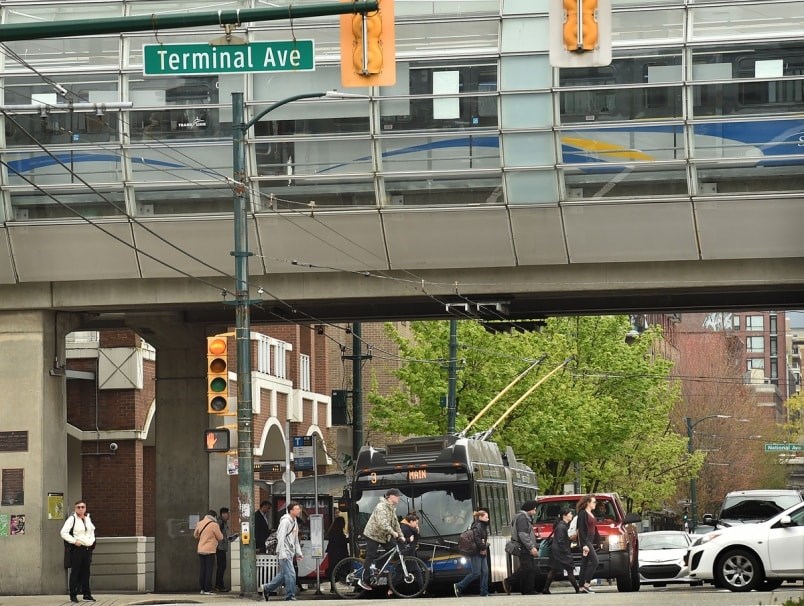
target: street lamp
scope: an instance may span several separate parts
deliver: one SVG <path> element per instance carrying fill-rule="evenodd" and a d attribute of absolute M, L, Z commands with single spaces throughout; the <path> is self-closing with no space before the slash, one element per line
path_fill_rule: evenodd
<path fill-rule="evenodd" d="M 249 297 L 248 258 L 253 254 L 248 251 L 247 212 L 247 193 L 245 169 L 245 141 L 247 131 L 265 115 L 277 108 L 297 100 L 324 97 L 353 98 L 367 98 L 363 95 L 327 91 L 294 95 L 274 103 L 256 115 L 252 120 L 245 122 L 245 113 L 243 92 L 232 92 L 233 122 L 233 177 L 235 182 L 233 199 L 234 225 L 235 291 L 236 319 L 235 329 L 237 368 L 238 491 L 238 502 L 241 521 L 248 524 L 253 512 L 252 502 L 254 486 L 253 451 L 253 429 L 251 387 L 250 328 L 250 305 L 253 301 Z M 253 541 L 240 541 L 240 567 L 241 593 L 252 594 L 257 590 L 255 545 Z M 286 453 L 290 447 L 286 443 Z"/>
<path fill-rule="evenodd" d="M 710 419 L 728 419 L 733 417 L 731 415 L 715 414 L 706 416 L 694 421 L 689 417 L 685 417 L 688 439 L 688 452 L 691 456 L 695 451 L 693 443 L 693 428 L 703 421 Z M 693 476 L 690 479 L 690 497 L 691 515 L 690 530 L 694 530 L 697 523 L 697 478 Z"/>

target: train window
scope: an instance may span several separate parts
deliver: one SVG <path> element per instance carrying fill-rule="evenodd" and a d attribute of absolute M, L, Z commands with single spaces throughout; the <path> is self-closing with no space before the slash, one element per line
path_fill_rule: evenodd
<path fill-rule="evenodd" d="M 131 133 L 133 139 L 163 139 L 216 137 L 222 134 L 219 128 L 218 118 L 219 112 L 217 108 L 201 107 L 218 103 L 217 77 L 153 79 L 131 83 L 131 99 L 137 107 L 153 107 L 139 111 L 132 111 L 130 115 Z M 165 106 L 175 106 L 168 109 L 160 109 Z"/>

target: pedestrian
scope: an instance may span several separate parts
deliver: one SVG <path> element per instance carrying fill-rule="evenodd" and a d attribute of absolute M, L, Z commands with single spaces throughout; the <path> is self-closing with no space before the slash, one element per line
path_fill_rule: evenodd
<path fill-rule="evenodd" d="M 334 592 L 334 582 L 333 573 L 337 564 L 344 559 L 349 556 L 348 540 L 345 532 L 346 520 L 343 516 L 337 516 L 330 526 L 327 532 L 327 545 L 326 549 L 328 565 L 328 575 L 331 587 L 329 592 Z"/>
<path fill-rule="evenodd" d="M 489 572 L 487 556 L 488 550 L 488 536 L 489 514 L 484 509 L 473 512 L 473 522 L 470 528 L 474 538 L 473 551 L 462 554 L 470 557 L 471 571 L 460 581 L 453 586 L 456 597 L 461 597 L 466 589 L 475 579 L 480 578 L 480 596 L 485 597 L 489 595 L 488 583 L 489 579 Z"/>
<path fill-rule="evenodd" d="M 596 498 L 592 494 L 584 496 L 578 503 L 577 508 L 578 519 L 577 523 L 578 535 L 578 543 L 582 551 L 582 557 L 579 575 L 580 593 L 593 593 L 590 588 L 592 579 L 595 578 L 599 562 L 595 547 L 602 541 L 597 528 L 596 519 L 592 510 L 596 504 Z"/>
<path fill-rule="evenodd" d="M 229 522 L 230 516 L 230 510 L 226 506 L 219 509 L 219 516 L 217 522 L 223 536 L 223 538 L 218 544 L 216 551 L 216 573 L 215 592 L 227 592 L 231 589 L 226 587 L 224 578 L 228 563 L 228 556 L 230 549 L 230 543 L 237 538 L 238 534 L 230 534 Z"/>
<path fill-rule="evenodd" d="M 255 512 L 254 521 L 255 533 L 256 553 L 261 554 L 266 553 L 266 543 L 271 531 L 270 513 L 272 504 L 270 500 L 263 500 L 260 504 L 259 509 Z"/>
<path fill-rule="evenodd" d="M 416 555 L 420 535 L 419 518 L 417 512 L 409 512 L 400 523 L 405 545 L 402 550 L 404 555 Z"/>
<path fill-rule="evenodd" d="M 571 543 L 568 532 L 573 516 L 572 508 L 565 507 L 561 509 L 560 515 L 554 526 L 550 547 L 549 564 L 550 568 L 542 593 L 550 595 L 549 587 L 558 574 L 565 572 L 569 581 L 576 593 L 580 592 L 579 586 L 574 574 L 574 565 L 571 550 Z"/>
<path fill-rule="evenodd" d="M 396 508 L 402 494 L 397 488 L 389 488 L 375 507 L 364 529 L 363 534 L 366 539 L 366 551 L 362 576 L 358 581 L 358 585 L 365 590 L 371 590 L 370 578 L 372 573 L 371 568 L 376 560 L 378 549 L 389 542 L 392 538 L 400 541 L 404 540 L 402 531 L 396 513 Z"/>
<path fill-rule="evenodd" d="M 287 601 L 296 601 L 295 593 L 296 587 L 296 574 L 293 564 L 296 560 L 302 559 L 302 553 L 299 539 L 298 518 L 301 512 L 301 505 L 295 501 L 291 501 L 286 508 L 286 512 L 281 519 L 277 531 L 277 554 L 279 569 L 277 575 L 262 587 L 264 599 L 268 602 L 270 593 L 284 585 Z"/>
<path fill-rule="evenodd" d="M 217 513 L 210 509 L 206 516 L 199 521 L 194 530 L 193 536 L 198 540 L 197 551 L 199 558 L 199 583 L 202 595 L 212 595 L 212 578 L 218 544 L 224 538 L 217 521 Z"/>
<path fill-rule="evenodd" d="M 74 506 L 74 513 L 65 522 L 60 533 L 62 539 L 70 545 L 70 567 L 69 588 L 70 602 L 78 603 L 77 595 L 80 588 L 82 591 L 84 601 L 95 601 L 90 589 L 90 572 L 92 556 L 96 540 L 95 527 L 90 518 L 85 501 L 79 499 Z"/>
<path fill-rule="evenodd" d="M 512 539 L 520 544 L 519 567 L 509 580 L 509 585 L 517 580 L 520 586 L 520 590 L 523 595 L 533 595 L 535 586 L 538 551 L 533 530 L 532 516 L 534 515 L 537 505 L 537 500 L 525 501 L 512 524 Z"/>

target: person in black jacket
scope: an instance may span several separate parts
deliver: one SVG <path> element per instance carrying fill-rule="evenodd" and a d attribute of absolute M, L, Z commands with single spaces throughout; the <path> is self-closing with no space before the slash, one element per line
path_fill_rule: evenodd
<path fill-rule="evenodd" d="M 337 516 L 332 523 L 327 533 L 327 545 L 326 550 L 328 562 L 328 575 L 330 580 L 331 586 L 330 592 L 334 592 L 334 584 L 333 573 L 336 565 L 341 561 L 349 556 L 349 550 L 347 537 L 345 533 L 346 519 L 342 516 Z"/>
<path fill-rule="evenodd" d="M 577 508 L 578 520 L 577 524 L 578 534 L 578 543 L 582 550 L 582 558 L 579 575 L 580 593 L 591 593 L 591 581 L 595 576 L 599 562 L 595 547 L 602 541 L 597 529 L 596 519 L 592 510 L 596 504 L 595 495 L 585 495 L 578 503 Z"/>
<path fill-rule="evenodd" d="M 489 596 L 488 584 L 489 578 L 489 572 L 487 556 L 488 546 L 488 536 L 489 514 L 484 509 L 473 512 L 473 522 L 471 528 L 474 538 L 474 551 L 462 555 L 470 556 L 471 571 L 460 581 L 454 584 L 454 590 L 456 597 L 462 597 L 463 593 L 470 583 L 480 577 L 480 596 Z"/>
<path fill-rule="evenodd" d="M 401 548 L 404 555 L 416 555 L 420 536 L 419 519 L 417 512 L 411 512 L 406 515 L 400 523 L 400 527 L 402 531 L 405 546 Z"/>
<path fill-rule="evenodd" d="M 537 561 L 538 551 L 533 530 L 532 516 L 534 515 L 537 505 L 536 499 L 523 503 L 522 509 L 517 515 L 513 522 L 512 539 L 520 544 L 522 553 L 518 556 L 519 562 L 519 568 L 503 583 L 509 587 L 515 583 L 519 583 L 522 595 L 534 595 L 534 591 L 537 569 Z"/>
<path fill-rule="evenodd" d="M 550 594 L 549 587 L 558 574 L 566 571 L 569 582 L 578 594 L 580 590 L 578 583 L 574 575 L 574 565 L 571 550 L 571 544 L 568 534 L 569 525 L 573 517 L 573 510 L 565 506 L 560 512 L 560 516 L 554 527 L 550 549 L 549 562 L 550 570 L 546 579 L 542 594 Z"/>
<path fill-rule="evenodd" d="M 269 536 L 271 531 L 271 523 L 270 519 L 271 511 L 271 501 L 267 500 L 263 500 L 260 505 L 254 516 L 255 538 L 255 545 L 256 553 L 263 554 L 267 551 L 265 543 Z"/>

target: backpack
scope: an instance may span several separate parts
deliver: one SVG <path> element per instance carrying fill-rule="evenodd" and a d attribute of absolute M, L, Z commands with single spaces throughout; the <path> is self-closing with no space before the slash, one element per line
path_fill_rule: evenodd
<path fill-rule="evenodd" d="M 273 530 L 269 535 L 265 542 L 265 553 L 268 555 L 276 555 L 276 551 L 278 544 L 277 530 Z"/>
<path fill-rule="evenodd" d="M 577 540 L 578 536 L 578 528 L 577 528 L 579 516 L 574 516 L 569 526 L 568 533 L 568 538 L 572 541 Z"/>
<path fill-rule="evenodd" d="M 473 530 L 470 528 L 461 533 L 458 540 L 458 551 L 464 554 L 474 554 L 477 550 Z"/>

